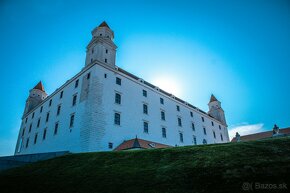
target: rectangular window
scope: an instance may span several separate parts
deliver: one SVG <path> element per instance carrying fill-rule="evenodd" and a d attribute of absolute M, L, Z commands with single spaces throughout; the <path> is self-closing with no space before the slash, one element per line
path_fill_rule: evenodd
<path fill-rule="evenodd" d="M 115 113 L 114 116 L 114 124 L 119 125 L 120 125 L 120 113 Z"/>
<path fill-rule="evenodd" d="M 38 135 L 36 132 L 34 139 L 34 144 L 36 144 Z"/>
<path fill-rule="evenodd" d="M 60 125 L 57 123 L 59 122 L 55 123 L 54 131 L 54 135 L 56 135 L 58 131 L 58 126 Z"/>
<path fill-rule="evenodd" d="M 161 111 L 161 120 L 165 120 L 165 112 L 163 111 Z"/>
<path fill-rule="evenodd" d="M 200 117 L 202 118 L 202 122 L 204 122 L 204 117 Z"/>
<path fill-rule="evenodd" d="M 63 91 L 61 91 L 60 96 L 60 100 L 63 96 Z"/>
<path fill-rule="evenodd" d="M 87 80 L 91 79 L 90 78 L 90 73 L 88 73 L 87 76 Z"/>
<path fill-rule="evenodd" d="M 192 130 L 195 131 L 195 124 L 193 123 L 190 125 L 192 126 Z"/>
<path fill-rule="evenodd" d="M 160 98 L 160 104 L 164 104 L 164 99 L 162 98 Z"/>
<path fill-rule="evenodd" d="M 57 110 L 57 117 L 60 113 L 61 109 L 61 105 L 58 105 Z"/>
<path fill-rule="evenodd" d="M 196 137 L 197 136 L 193 135 L 193 144 L 196 145 L 197 145 L 197 142 Z"/>
<path fill-rule="evenodd" d="M 190 112 L 190 116 L 193 117 L 193 112 Z"/>
<path fill-rule="evenodd" d="M 215 131 L 213 131 L 213 135 L 216 140 L 216 135 Z"/>
<path fill-rule="evenodd" d="M 39 128 L 40 124 L 41 117 L 40 119 L 39 117 L 37 124 L 37 128 Z"/>
<path fill-rule="evenodd" d="M 27 123 L 28 119 L 27 117 L 25 120 L 25 123 Z"/>
<path fill-rule="evenodd" d="M 70 128 L 73 127 L 74 123 L 74 115 L 73 113 L 70 117 L 70 125 L 69 126 Z"/>
<path fill-rule="evenodd" d="M 29 127 L 29 134 L 31 132 L 32 126 L 32 122 Z"/>
<path fill-rule="evenodd" d="M 115 103 L 117 104 L 121 104 L 121 95 L 119 93 L 115 93 Z"/>
<path fill-rule="evenodd" d="M 50 121 L 49 120 L 49 111 L 46 116 L 46 122 Z"/>
<path fill-rule="evenodd" d="M 203 129 L 204 135 L 208 134 L 206 132 L 206 128 L 204 126 Z"/>
<path fill-rule="evenodd" d="M 104 77 L 105 78 L 107 78 L 107 74 L 105 72 Z"/>
<path fill-rule="evenodd" d="M 182 127 L 182 122 L 180 117 L 178 117 L 178 126 Z"/>
<path fill-rule="evenodd" d="M 106 49 L 106 53 L 108 53 L 108 49 Z"/>
<path fill-rule="evenodd" d="M 143 90 L 143 96 L 146 97 L 147 97 L 147 91 L 145 90 Z"/>
<path fill-rule="evenodd" d="M 77 94 L 75 94 L 74 96 L 73 94 L 72 106 L 75 106 L 77 101 Z"/>
<path fill-rule="evenodd" d="M 212 120 L 211 122 L 212 126 L 214 126 L 214 122 Z"/>
<path fill-rule="evenodd" d="M 105 63 L 107 63 L 107 59 L 105 59 Z"/>
<path fill-rule="evenodd" d="M 148 114 L 148 105 L 147 104 L 143 104 L 143 112 L 144 114 Z"/>
<path fill-rule="evenodd" d="M 121 85 L 121 79 L 117 77 L 116 78 L 116 83 L 117 85 Z"/>
<path fill-rule="evenodd" d="M 223 135 L 221 134 L 220 133 L 221 141 L 223 141 Z"/>
<path fill-rule="evenodd" d="M 53 105 L 52 104 L 52 98 L 49 102 L 49 106 Z"/>
<path fill-rule="evenodd" d="M 79 83 L 79 79 L 78 78 L 75 82 L 75 88 L 77 88 Z"/>
<path fill-rule="evenodd" d="M 219 124 L 219 128 L 221 131 L 221 126 Z"/>
<path fill-rule="evenodd" d="M 23 128 L 22 133 L 22 137 L 23 137 L 25 133 L 25 129 L 27 128 Z"/>
<path fill-rule="evenodd" d="M 43 140 L 47 139 L 46 138 L 46 135 L 47 129 L 44 129 L 43 136 Z"/>
<path fill-rule="evenodd" d="M 33 111 L 32 116 L 32 120 L 34 117 L 35 113 Z"/>
<path fill-rule="evenodd" d="M 183 133 L 180 132 L 179 134 L 180 142 L 183 143 Z"/>
<path fill-rule="evenodd" d="M 162 137 L 165 138 L 166 138 L 166 128 L 162 128 Z"/>
<path fill-rule="evenodd" d="M 43 106 L 41 106 L 40 111 L 41 114 L 43 110 Z"/>
<path fill-rule="evenodd" d="M 108 148 L 111 149 L 113 149 L 113 143 L 109 142 L 108 144 Z"/>
<path fill-rule="evenodd" d="M 148 122 L 143 122 L 143 131 L 144 133 L 148 133 Z"/>
<path fill-rule="evenodd" d="M 180 111 L 180 107 L 177 105 L 176 107 L 177 111 Z"/>
<path fill-rule="evenodd" d="M 26 143 L 26 148 L 28 148 L 29 142 L 29 138 L 27 138 Z"/>

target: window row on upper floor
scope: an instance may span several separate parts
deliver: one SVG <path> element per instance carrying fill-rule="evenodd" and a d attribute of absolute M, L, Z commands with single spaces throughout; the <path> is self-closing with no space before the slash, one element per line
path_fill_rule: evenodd
<path fill-rule="evenodd" d="M 121 93 L 117 92 L 115 92 L 115 104 L 121 104 L 122 102 L 122 97 Z M 149 113 L 149 105 L 146 103 L 142 103 L 143 113 L 143 114 L 148 115 Z M 160 116 L 161 120 L 165 121 L 166 119 L 165 112 L 166 111 L 161 109 L 160 112 Z M 182 117 L 180 116 L 179 115 L 177 119 L 178 121 L 178 126 L 182 127 Z M 203 116 L 201 116 L 202 123 L 203 122 L 205 122 L 205 120 Z M 190 117 L 194 117 L 192 112 L 190 112 Z M 211 124 L 214 128 L 214 123 L 215 122 L 211 121 Z M 218 125 L 218 126 L 221 131 L 221 125 Z M 179 110 L 179 105 L 178 108 Z"/>
<path fill-rule="evenodd" d="M 48 109 L 51 108 L 51 107 L 53 103 L 56 99 L 56 98 L 60 99 L 64 99 L 63 98 L 65 94 L 63 89 L 62 91 L 60 91 L 58 95 L 55 96 L 48 101 Z M 79 79 L 76 79 L 73 84 L 74 89 L 77 89 L 79 86 Z M 77 93 L 73 95 L 73 99 L 72 106 L 74 106 L 76 104 L 77 100 Z M 40 115 L 44 110 L 44 103 L 41 107 L 40 105 L 39 112 Z M 85 76 L 87 80 L 89 80 L 91 75 L 91 73 L 90 72 L 85 75 Z M 34 112 L 30 113 L 31 115 L 31 119 L 34 119 L 35 115 L 35 113 L 37 110 L 37 108 Z M 25 125 L 28 121 L 29 117 L 28 115 L 25 119 Z"/>

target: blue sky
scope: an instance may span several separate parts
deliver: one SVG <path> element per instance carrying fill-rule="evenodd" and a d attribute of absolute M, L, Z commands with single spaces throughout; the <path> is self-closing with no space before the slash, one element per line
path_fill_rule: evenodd
<path fill-rule="evenodd" d="M 39 80 L 43 81 L 47 94 L 51 93 L 84 67 L 85 55 L 85 48 L 91 37 L 91 30 L 105 20 L 115 32 L 115 42 L 118 47 L 116 64 L 130 72 L 171 92 L 177 96 L 206 111 L 208 110 L 207 103 L 212 92 L 222 102 L 231 134 L 235 131 L 250 133 L 272 129 L 274 123 L 278 124 L 281 128 L 290 126 L 290 83 L 289 79 L 290 67 L 290 2 L 286 0 L 210 0 L 129 1 L 83 1 L 56 0 L 46 1 L 28 0 L 24 1 L 2 0 L 0 4 L 0 62 L 1 66 L 0 125 L 0 155 L 7 155 L 13 153 L 24 107 L 29 91 Z"/>

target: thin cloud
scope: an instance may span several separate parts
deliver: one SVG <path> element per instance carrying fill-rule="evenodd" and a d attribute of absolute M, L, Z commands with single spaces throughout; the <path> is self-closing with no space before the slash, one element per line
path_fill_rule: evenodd
<path fill-rule="evenodd" d="M 264 125 L 263 123 L 258 123 L 256 124 L 249 124 L 243 125 L 245 124 L 233 126 L 230 130 L 229 128 L 229 134 L 231 140 L 235 135 L 237 131 L 241 136 L 255 133 L 261 132 Z"/>

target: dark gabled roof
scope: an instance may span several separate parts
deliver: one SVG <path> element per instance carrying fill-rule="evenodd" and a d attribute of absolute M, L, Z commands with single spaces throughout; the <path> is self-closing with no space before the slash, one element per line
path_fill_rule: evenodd
<path fill-rule="evenodd" d="M 106 27 L 110 29 L 110 28 L 106 22 L 104 21 L 97 27 Z"/>
<path fill-rule="evenodd" d="M 272 137 L 273 136 L 273 132 L 272 130 L 270 131 L 262 132 L 248 135 L 240 136 L 240 141 L 250 141 L 263 139 Z M 279 129 L 279 134 L 290 134 L 290 126 L 289 128 Z M 234 137 L 231 141 L 231 142 L 235 142 L 237 141 L 236 137 Z"/>
<path fill-rule="evenodd" d="M 162 148 L 171 147 L 171 146 L 159 143 L 154 142 L 141 139 L 140 139 L 136 137 L 135 139 L 132 139 L 125 141 L 119 145 L 119 146 L 114 149 L 114 151 L 128 150 L 133 149 L 145 149 L 158 148 Z"/>
<path fill-rule="evenodd" d="M 41 81 L 32 89 L 37 89 L 42 91 L 45 92 L 44 88 Z"/>

